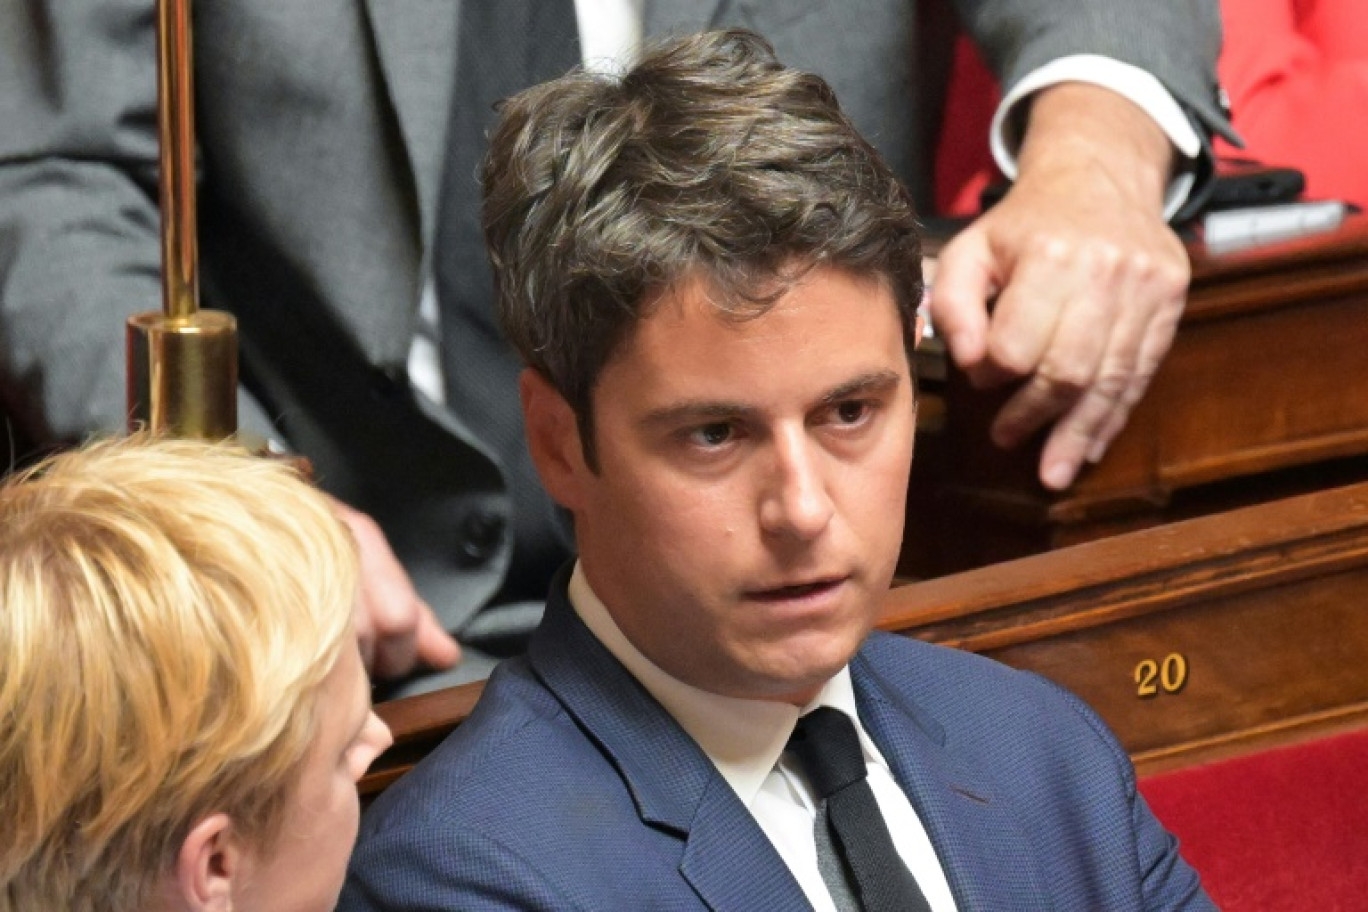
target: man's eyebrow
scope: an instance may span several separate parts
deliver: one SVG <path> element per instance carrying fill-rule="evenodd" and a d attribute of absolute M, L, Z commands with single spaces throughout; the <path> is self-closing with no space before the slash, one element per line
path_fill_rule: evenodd
<path fill-rule="evenodd" d="M 722 401 L 685 401 L 661 407 L 648 412 L 639 422 L 644 426 L 667 426 L 684 423 L 703 421 L 723 421 L 750 418 L 758 414 L 760 409 L 741 403 Z"/>
<path fill-rule="evenodd" d="M 675 403 L 648 412 L 639 422 L 644 426 L 670 426 L 683 423 L 753 419 L 762 411 L 749 404 L 719 400 L 702 400 Z M 857 376 L 824 393 L 819 400 L 819 405 L 828 406 L 857 396 L 886 391 L 897 386 L 903 376 L 894 370 L 884 369 Z"/>
<path fill-rule="evenodd" d="M 886 391 L 899 385 L 903 376 L 894 370 L 880 370 L 859 376 L 838 386 L 824 394 L 821 400 L 822 405 L 831 405 L 861 395 Z"/>

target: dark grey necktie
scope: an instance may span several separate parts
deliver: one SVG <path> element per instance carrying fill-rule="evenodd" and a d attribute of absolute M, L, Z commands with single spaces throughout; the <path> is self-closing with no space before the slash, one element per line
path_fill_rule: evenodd
<path fill-rule="evenodd" d="M 864 912 L 930 912 L 930 907 L 918 884 L 899 856 L 867 778 L 867 769 L 854 725 L 845 713 L 830 707 L 820 707 L 799 719 L 788 745 L 804 769 L 820 804 L 818 826 L 825 816 L 832 840 L 841 858 L 848 885 Z M 832 889 L 834 899 L 840 904 L 839 890 Z"/>
<path fill-rule="evenodd" d="M 573 0 L 464 0 L 460 4 L 457 63 L 433 265 L 441 322 L 441 351 L 448 408 L 492 451 L 501 466 L 513 500 L 514 551 L 504 588 L 494 601 L 543 600 L 549 579 L 569 553 L 569 541 L 554 514 L 553 504 L 542 488 L 524 443 L 517 384 L 521 363 L 498 329 L 494 315 L 492 277 L 484 247 L 480 218 L 482 196 L 479 173 L 489 133 L 496 121 L 495 103 L 535 84 L 561 75 L 579 63 L 579 45 Z"/>

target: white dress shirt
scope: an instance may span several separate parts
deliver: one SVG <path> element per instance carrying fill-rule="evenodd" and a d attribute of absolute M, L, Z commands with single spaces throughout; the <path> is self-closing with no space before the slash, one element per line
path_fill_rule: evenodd
<path fill-rule="evenodd" d="M 808 706 L 728 697 L 701 690 L 670 675 L 641 653 L 621 631 L 577 564 L 567 590 L 572 606 L 589 629 L 700 746 L 765 833 L 817 912 L 835 912 L 834 903 L 818 868 L 814 831 L 816 805 L 805 777 L 784 747 L 800 715 L 824 704 L 843 711 L 854 721 L 866 762 L 869 783 L 892 836 L 896 850 L 915 877 L 934 912 L 954 912 L 956 906 L 943 869 L 921 821 L 880 752 L 859 721 L 849 670 L 845 669 L 828 682 Z"/>

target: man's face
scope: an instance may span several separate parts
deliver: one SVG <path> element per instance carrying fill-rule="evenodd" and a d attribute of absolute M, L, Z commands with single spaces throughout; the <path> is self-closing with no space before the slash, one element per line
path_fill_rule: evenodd
<path fill-rule="evenodd" d="M 601 374 L 593 399 L 599 472 L 576 462 L 564 499 L 574 512 L 583 571 L 625 634 L 641 651 L 674 676 L 713 693 L 803 703 L 848 661 L 868 633 L 892 576 L 900 545 L 915 426 L 915 395 L 899 316 L 891 291 L 875 280 L 820 266 L 758 318 L 741 321 L 724 316 L 709 302 L 707 285 L 692 281 L 666 297 L 622 344 Z"/>

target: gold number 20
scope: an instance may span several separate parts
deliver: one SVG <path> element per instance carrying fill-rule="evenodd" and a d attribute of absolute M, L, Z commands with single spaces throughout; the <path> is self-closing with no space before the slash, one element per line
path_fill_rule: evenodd
<path fill-rule="evenodd" d="M 1134 680 L 1137 686 L 1137 695 L 1141 698 L 1150 698 L 1160 693 L 1177 694 L 1184 688 L 1188 674 L 1188 664 L 1186 658 L 1180 653 L 1170 653 L 1160 663 L 1150 659 L 1142 660 L 1134 669 Z"/>

